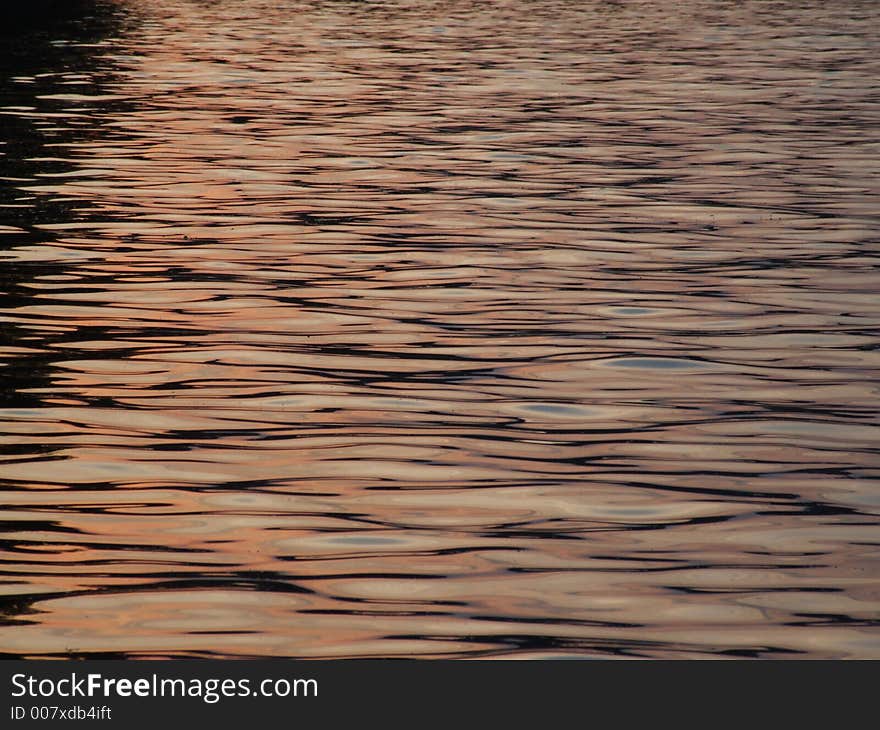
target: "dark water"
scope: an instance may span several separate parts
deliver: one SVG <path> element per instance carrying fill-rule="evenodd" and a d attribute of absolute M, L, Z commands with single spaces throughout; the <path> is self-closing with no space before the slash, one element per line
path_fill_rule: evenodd
<path fill-rule="evenodd" d="M 880 221 L 880 6 L 873 2 L 332 2 L 121 0 L 5 22 L 0 93 L 0 221 L 2 425 L 0 440 L 0 654 L 29 656 L 401 656 L 880 657 L 880 494 L 878 228 Z"/>

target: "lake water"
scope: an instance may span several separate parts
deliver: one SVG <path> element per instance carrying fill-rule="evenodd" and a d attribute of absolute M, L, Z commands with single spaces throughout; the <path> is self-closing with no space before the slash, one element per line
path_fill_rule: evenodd
<path fill-rule="evenodd" d="M 880 350 L 880 143 L 880 5 L 873 2 L 565 2 L 337 2 L 121 0 L 73 3 L 64 15 L 22 13 L 2 30 L 0 187 L 0 421 L 0 652 L 2 656 L 880 658 Z"/>

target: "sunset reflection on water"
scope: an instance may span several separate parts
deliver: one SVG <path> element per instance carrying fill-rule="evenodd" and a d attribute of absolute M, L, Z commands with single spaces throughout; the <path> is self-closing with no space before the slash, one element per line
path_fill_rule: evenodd
<path fill-rule="evenodd" d="M 10 40 L 0 95 L 4 187 L 0 204 L 2 431 L 0 435 L 0 653 L 6 656 L 556 657 L 561 656 L 878 658 L 878 323 L 878 7 L 872 3 L 562 2 L 215 2 L 121 0 Z"/>

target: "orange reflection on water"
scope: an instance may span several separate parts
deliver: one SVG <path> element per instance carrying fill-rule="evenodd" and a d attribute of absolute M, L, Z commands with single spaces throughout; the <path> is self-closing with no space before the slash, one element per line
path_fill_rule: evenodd
<path fill-rule="evenodd" d="M 865 4 L 767 4 L 540 2 L 521 4 L 210 3 L 163 2 L 121 2 L 97 40 L 81 22 L 63 31 L 84 40 L 83 56 L 44 59 L 45 75 L 20 77 L 0 108 L 11 124 L 36 125 L 9 157 L 23 199 L 4 208 L 2 257 L 9 267 L 0 358 L 7 381 L 0 455 L 3 500 L 0 652 L 28 656 L 419 656 L 878 657 L 877 357 L 875 100 L 869 95 L 879 70 Z"/>

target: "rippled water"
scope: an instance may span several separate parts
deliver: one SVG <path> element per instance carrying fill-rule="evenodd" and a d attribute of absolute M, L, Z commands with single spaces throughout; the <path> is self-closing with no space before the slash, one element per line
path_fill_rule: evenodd
<path fill-rule="evenodd" d="M 880 657 L 880 467 L 878 430 L 880 6 L 872 2 L 330 2 L 121 1 L 73 4 L 68 16 L 21 18 L 2 32 L 0 247 L 3 389 L 0 476 L 0 652 L 8 656 L 403 656 Z"/>

